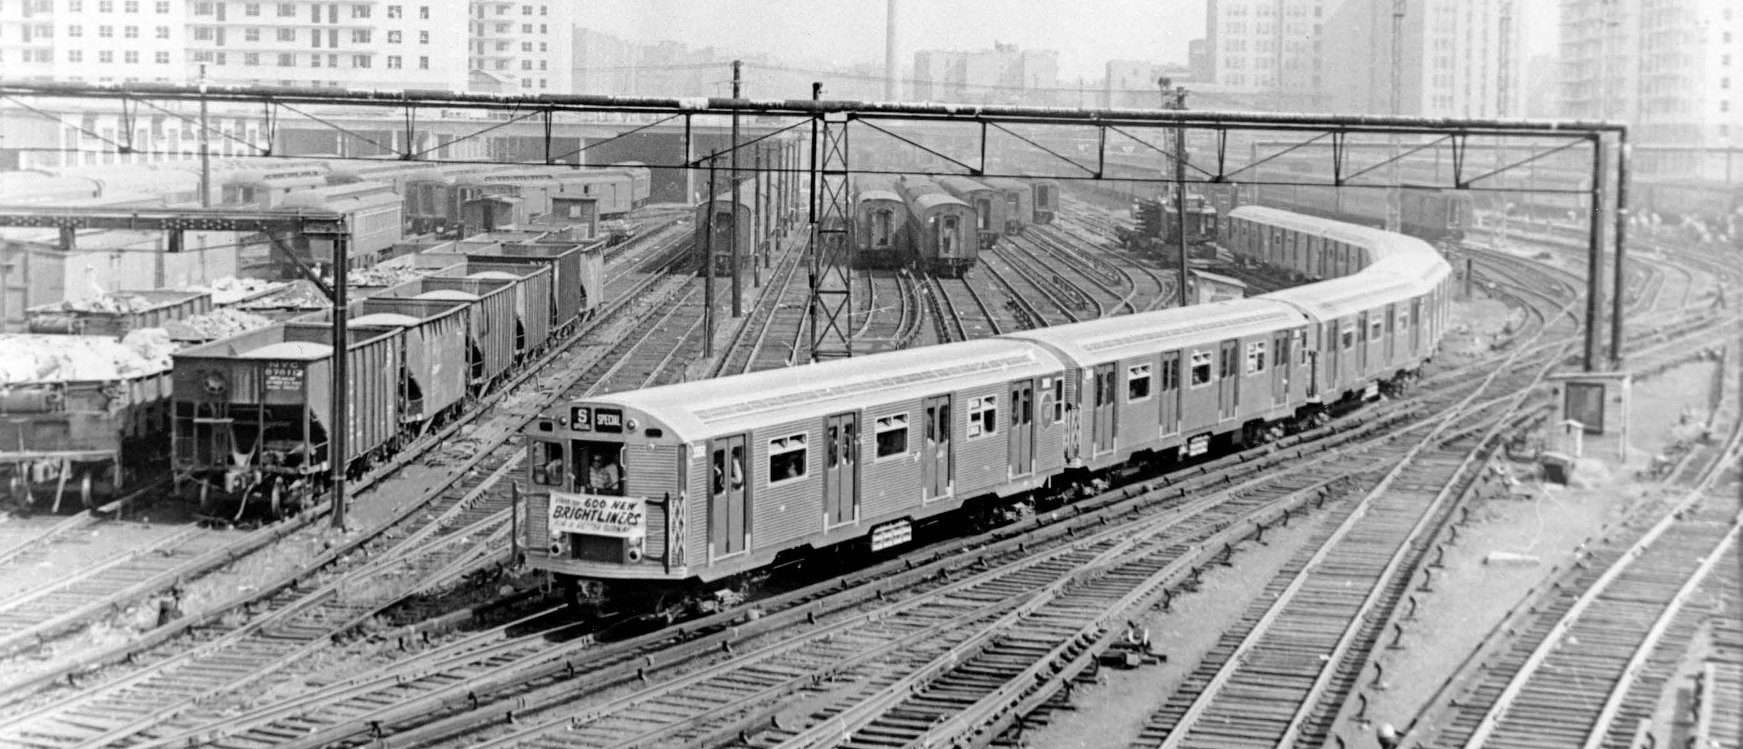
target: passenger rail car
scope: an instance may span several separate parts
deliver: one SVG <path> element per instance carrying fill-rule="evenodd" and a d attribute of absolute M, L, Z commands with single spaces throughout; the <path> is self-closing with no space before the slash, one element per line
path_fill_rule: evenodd
<path fill-rule="evenodd" d="M 854 198 L 854 222 L 853 237 L 857 265 L 868 268 L 898 268 L 907 264 L 912 257 L 913 247 L 908 235 L 909 227 L 907 207 L 898 193 L 885 189 L 869 189 L 860 191 Z"/>
<path fill-rule="evenodd" d="M 716 276 L 731 275 L 733 242 L 736 235 L 740 263 L 743 268 L 756 261 L 758 251 L 776 229 L 762 217 L 755 200 L 755 184 L 749 179 L 741 186 L 736 201 L 730 190 L 723 190 L 713 199 L 700 202 L 693 208 L 695 246 L 694 250 L 699 258 L 712 250 Z M 698 262 L 698 274 L 707 264 Z"/>
<path fill-rule="evenodd" d="M 975 226 L 976 219 L 972 207 L 929 180 L 904 178 L 897 186 L 908 207 L 908 237 L 916 261 L 928 272 L 946 276 L 960 277 L 977 263 L 979 248 Z"/>
<path fill-rule="evenodd" d="M 317 163 L 288 163 L 269 167 L 242 170 L 221 179 L 222 203 L 227 206 L 244 206 L 265 209 L 281 208 L 286 197 L 297 192 L 327 185 L 328 166 Z"/>
<path fill-rule="evenodd" d="M 1060 198 L 1059 185 L 1058 181 L 1043 179 L 1034 179 L 1029 182 L 1032 190 L 1033 224 L 1052 224 L 1060 210 Z"/>
<path fill-rule="evenodd" d="M 528 424 L 528 522 L 523 532 L 529 563 L 554 575 L 582 602 L 642 597 L 669 614 L 674 606 L 704 606 L 718 589 L 742 584 L 778 560 L 833 546 L 880 550 L 908 542 L 915 526 L 963 509 L 977 512 L 1023 502 L 1126 462 L 1176 459 L 1255 442 L 1322 420 L 1338 402 L 1353 402 L 1379 385 L 1403 383 L 1434 351 L 1445 324 L 1449 266 L 1431 246 L 1410 237 L 1257 207 L 1231 210 L 1239 251 L 1289 263 L 1291 248 L 1312 247 L 1339 255 L 1335 279 L 1282 293 L 1034 330 L 1002 337 L 607 395 L 565 403 Z"/>
<path fill-rule="evenodd" d="M 1299 186 L 1255 185 L 1243 202 L 1271 207 L 1378 228 L 1385 227 L 1389 211 L 1387 189 L 1354 189 L 1336 190 L 1324 187 Z M 1430 241 L 1461 240 L 1467 228 L 1474 226 L 1474 202 L 1469 191 L 1443 190 L 1399 190 L 1401 228 L 1404 233 Z"/>
<path fill-rule="evenodd" d="M 329 211 L 342 214 L 351 233 L 347 249 L 347 267 L 354 269 L 372 267 L 398 243 L 405 238 L 404 204 L 401 196 L 394 192 L 390 184 L 378 182 L 355 182 L 338 185 L 323 185 L 285 194 L 278 199 L 278 208 Z M 307 238 L 298 236 L 293 243 L 293 249 L 299 253 L 304 261 L 329 266 L 334 262 L 330 244 L 312 245 Z"/>
<path fill-rule="evenodd" d="M 1005 218 L 1002 229 L 1005 234 L 1020 234 L 1026 226 L 1036 222 L 1033 205 L 1034 191 L 1033 186 L 1020 180 L 1006 178 L 985 180 L 984 184 L 998 191 L 1005 198 Z"/>
<path fill-rule="evenodd" d="M 1007 199 L 1002 191 L 978 180 L 955 176 L 946 176 L 939 179 L 936 183 L 950 194 L 968 204 L 973 212 L 979 249 L 991 249 L 1005 232 L 1009 211 Z"/>

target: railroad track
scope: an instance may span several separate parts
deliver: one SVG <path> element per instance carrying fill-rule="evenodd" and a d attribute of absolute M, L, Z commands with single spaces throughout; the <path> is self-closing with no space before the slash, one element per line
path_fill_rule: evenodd
<path fill-rule="evenodd" d="M 799 355 L 800 339 L 806 323 L 809 289 L 807 285 L 793 283 L 805 254 L 797 249 L 802 241 L 796 232 L 785 239 L 789 250 L 778 254 L 780 259 L 769 275 L 768 282 L 756 298 L 749 312 L 736 328 L 709 373 L 715 377 L 792 365 Z"/>
<path fill-rule="evenodd" d="M 1701 617 L 1711 613 L 1692 600 L 1701 589 L 1735 589 L 1739 519 L 1735 467 L 1743 451 L 1743 433 L 1734 424 L 1724 444 L 1709 448 L 1701 464 L 1684 463 L 1688 478 L 1680 497 L 1666 505 L 1638 513 L 1615 534 L 1590 548 L 1585 558 L 1508 616 L 1414 721 L 1411 731 L 1438 746 L 1634 746 L 1677 659 L 1685 652 Z"/>
<path fill-rule="evenodd" d="M 512 699 L 517 720 L 524 726 L 531 718 L 522 708 L 548 700 L 566 703 L 575 699 L 574 675 L 585 674 L 601 688 L 611 685 L 613 672 L 626 679 L 648 675 L 652 664 L 684 664 L 697 653 L 716 651 L 722 641 L 745 648 L 739 637 L 751 638 L 755 633 L 744 630 L 743 612 L 728 612 L 718 619 L 679 626 L 678 631 L 662 631 L 642 640 L 642 646 L 665 645 L 627 655 L 606 657 L 585 644 L 550 648 L 505 665 L 493 657 L 472 658 L 464 652 L 446 652 L 441 658 L 450 660 L 453 668 L 466 668 L 466 679 L 455 679 L 450 670 L 407 665 L 388 674 L 351 680 L 358 686 L 337 691 L 335 702 L 309 696 L 296 702 L 297 707 L 261 708 L 279 716 L 260 730 L 304 732 L 311 726 L 327 726 L 305 737 L 301 745 L 314 746 L 368 733 L 370 725 L 399 726 L 383 730 L 403 731 L 396 740 L 414 744 L 423 739 L 447 736 L 481 721 L 499 721 L 504 714 L 499 700 Z M 238 710 L 231 710 L 227 718 L 204 729 L 187 728 L 173 744 L 198 735 L 202 743 L 248 725 L 237 720 Z M 770 602 L 758 602 L 759 610 L 778 612 L 755 620 L 774 630 L 782 630 L 782 616 L 798 616 Z M 892 575 L 875 571 L 867 577 L 889 584 L 891 592 L 908 589 Z M 1264 461 L 1238 469 L 1245 476 L 1264 467 Z M 1227 479 L 1212 475 L 1205 477 L 1207 488 Z M 795 600 L 814 601 L 817 591 L 810 591 Z M 486 672 L 477 671 L 483 661 L 499 669 Z M 730 638 L 697 641 L 690 638 L 707 635 Z M 373 705 L 372 712 L 356 712 L 360 705 Z M 736 625 L 723 635 L 721 622 Z M 251 746 L 238 738 L 239 743 L 219 742 L 223 745 Z M 351 712 L 346 712 L 337 702 L 348 702 Z M 395 694 L 400 703 L 384 706 Z M 985 543 L 979 539 L 968 539 L 969 544 Z M 675 636 L 682 646 L 670 644 Z"/>
<path fill-rule="evenodd" d="M 1522 366 L 1517 355 L 1456 403 L 1439 410 L 1450 416 L 1426 436 L 1407 447 L 1389 446 L 1399 452 L 1396 467 L 1367 494 L 1362 512 L 1351 516 L 1304 560 L 1285 569 L 1195 669 L 1146 722 L 1137 741 L 1138 746 L 1318 746 L 1330 740 L 1331 724 L 1364 670 L 1386 622 L 1406 596 L 1407 586 L 1468 492 L 1476 485 L 1497 430 L 1508 422 L 1558 356 Z M 1506 396 L 1473 409 L 1472 404 L 1489 392 Z"/>
<path fill-rule="evenodd" d="M 988 278 L 1001 290 L 1006 301 L 1001 318 L 1000 330 L 1022 330 L 1077 321 L 1093 315 L 1088 308 L 1089 300 L 1056 275 L 1045 277 L 1023 264 L 1015 262 L 1004 250 L 996 249 L 982 254 L 981 267 L 985 272 L 984 278 Z M 1054 312 L 1043 312 L 1036 302 L 1048 304 Z"/>
<path fill-rule="evenodd" d="M 502 533 L 510 491 L 498 480 L 524 458 L 524 450 L 500 440 L 494 448 L 480 451 L 468 464 L 486 479 L 479 483 L 466 476 L 439 491 L 421 516 L 409 517 L 417 505 L 406 508 L 392 528 L 361 541 L 368 556 L 398 561 L 418 579 L 418 587 L 362 596 L 362 602 L 344 596 L 364 580 L 379 587 L 385 578 L 357 571 L 376 569 L 359 556 L 345 556 L 349 545 L 317 556 L 312 564 L 242 600 L 231 599 L 194 619 L 160 631 L 125 651 L 141 666 L 112 666 L 109 673 L 71 694 L 49 694 L 26 698 L 25 706 L 4 718 L 0 736 L 38 735 L 80 742 L 96 736 L 108 740 L 175 714 L 196 700 L 285 666 L 307 648 L 346 627 L 402 597 L 478 562 L 480 551 Z M 519 408 L 502 408 L 499 417 L 514 423 L 501 432 L 505 438 L 539 410 L 537 402 L 527 409 L 523 398 Z M 220 614 L 256 599 L 267 609 L 238 627 Z M 323 573 L 325 582 L 306 592 L 298 589 L 296 581 L 330 565 Z M 187 642 L 168 642 L 169 637 L 185 630 L 204 644 L 190 649 Z M 288 651 L 273 644 L 258 646 L 260 639 L 305 640 Z M 42 677 L 14 686 L 23 689 L 46 686 Z M 586 374 L 576 362 L 570 362 L 575 380 Z M 482 540 L 479 544 L 446 541 L 447 537 Z M 239 673 L 235 667 L 239 659 L 255 667 Z M 107 662 L 118 653 L 103 653 L 97 662 Z M 97 717 L 86 721 L 81 714 L 95 709 Z M 640 287 L 623 289 L 626 295 L 639 294 Z M 22 697 L 15 691 L 7 696 L 14 703 Z M 421 545 L 417 553 L 394 556 Z M 302 625 L 309 620 L 321 622 L 319 627 Z"/>
<path fill-rule="evenodd" d="M 877 269 L 862 271 L 861 276 L 866 279 L 865 313 L 860 326 L 854 333 L 854 342 L 866 344 L 868 353 L 906 348 L 912 345 L 923 328 L 923 313 L 918 298 L 918 284 L 906 268 L 897 270 Z"/>
<path fill-rule="evenodd" d="M 926 279 L 929 296 L 928 301 L 933 307 L 936 332 L 940 342 L 952 342 L 997 335 L 1003 332 L 990 308 L 967 279 L 951 279 L 928 275 Z"/>

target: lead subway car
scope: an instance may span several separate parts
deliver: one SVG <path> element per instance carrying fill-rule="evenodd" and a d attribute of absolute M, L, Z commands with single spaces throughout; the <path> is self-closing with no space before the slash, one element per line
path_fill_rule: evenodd
<path fill-rule="evenodd" d="M 881 354 L 876 368 L 848 360 L 615 394 L 568 404 L 530 423 L 526 544 L 530 565 L 553 572 L 584 600 L 625 594 L 668 594 L 666 604 L 768 565 L 783 553 L 858 541 L 877 549 L 906 542 L 914 524 L 960 507 L 969 498 L 1006 496 L 1036 488 L 1064 467 L 1069 428 L 1059 402 L 1065 365 L 1048 350 L 1020 341 L 982 340 L 951 347 Z M 589 491 L 587 485 L 596 455 L 604 466 L 601 480 L 622 479 L 617 486 Z"/>

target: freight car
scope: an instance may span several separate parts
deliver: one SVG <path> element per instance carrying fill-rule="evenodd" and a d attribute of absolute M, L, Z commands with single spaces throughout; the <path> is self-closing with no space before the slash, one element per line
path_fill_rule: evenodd
<path fill-rule="evenodd" d="M 956 176 L 946 176 L 938 179 L 937 184 L 950 194 L 968 204 L 973 212 L 979 249 L 991 249 L 1005 232 L 1008 213 L 1007 199 L 1001 191 L 978 180 Z"/>
<path fill-rule="evenodd" d="M 1445 326 L 1449 266 L 1430 245 L 1402 235 L 1258 208 L 1239 208 L 1229 218 L 1248 253 L 1305 245 L 1352 258 L 1343 278 L 1272 295 L 1028 331 L 1016 335 L 613 394 L 561 404 L 527 426 L 529 491 L 524 539 L 529 564 L 557 576 L 577 603 L 645 606 L 662 614 L 707 607 L 721 591 L 748 584 L 776 561 L 831 547 L 877 551 L 907 543 L 917 526 L 1062 495 L 1097 472 L 1132 463 L 1171 460 L 1256 442 L 1323 419 L 1335 404 L 1356 401 L 1382 383 L 1404 382 L 1432 354 Z"/>
<path fill-rule="evenodd" d="M 976 240 L 974 211 L 967 203 L 954 197 L 929 179 L 905 178 L 898 183 L 898 190 L 908 207 L 908 237 L 916 261 L 926 271 L 947 276 L 960 277 L 973 267 L 978 257 L 979 246 Z"/>
<path fill-rule="evenodd" d="M 95 299 L 33 308 L 28 315 L 29 336 L 0 336 L 0 349 L 8 353 L 0 368 L 0 472 L 9 496 L 30 505 L 39 497 L 51 497 L 55 511 L 69 495 L 77 495 L 81 509 L 132 488 L 140 477 L 161 473 L 169 455 L 162 436 L 167 431 L 170 393 L 169 353 L 182 344 L 210 339 L 212 331 L 266 324 L 264 319 L 214 308 L 211 293 L 171 290 L 118 292 Z"/>
<path fill-rule="evenodd" d="M 342 426 L 329 421 L 334 390 L 332 332 L 330 324 L 292 321 L 175 353 L 172 443 L 175 478 L 179 491 L 197 495 L 203 514 L 240 516 L 251 500 L 263 501 L 276 513 L 297 506 L 328 481 L 332 429 L 345 428 L 350 460 L 346 470 L 357 471 L 389 453 L 401 435 L 400 404 L 403 328 L 349 327 L 346 392 L 351 405 Z"/>

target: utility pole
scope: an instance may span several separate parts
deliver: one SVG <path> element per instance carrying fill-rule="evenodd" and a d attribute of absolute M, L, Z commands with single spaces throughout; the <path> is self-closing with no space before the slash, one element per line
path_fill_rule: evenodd
<path fill-rule="evenodd" d="M 1179 307 L 1189 306 L 1189 271 L 1187 245 L 1186 218 L 1185 166 L 1186 162 L 1185 128 L 1179 124 L 1174 129 L 1174 152 L 1175 222 L 1179 255 L 1178 264 L 1178 287 Z M 1185 111 L 1186 90 L 1184 86 L 1173 87 L 1171 78 L 1162 76 L 1159 80 L 1163 98 L 1163 109 Z"/>
<path fill-rule="evenodd" d="M 740 203 L 739 149 L 740 145 L 739 114 L 735 106 L 731 120 L 731 131 L 730 170 L 732 211 L 734 216 L 733 231 L 730 241 L 732 312 L 734 318 L 742 317 L 742 298 L 740 273 L 741 267 L 740 228 L 738 224 L 738 208 Z M 731 65 L 732 73 L 732 97 L 735 101 L 740 98 L 742 61 L 734 60 Z"/>
<path fill-rule="evenodd" d="M 1403 34 L 1407 0 L 1392 0 L 1390 80 L 1390 108 L 1392 116 L 1402 115 L 1402 89 L 1404 58 Z M 1400 143 L 1397 134 L 1389 136 L 1391 185 L 1386 203 L 1387 208 L 1386 229 L 1391 232 L 1401 232 L 1402 216 L 1402 195 L 1400 161 Z"/>
<path fill-rule="evenodd" d="M 210 165 L 208 131 L 208 107 L 205 95 L 207 88 L 206 66 L 202 63 L 200 67 L 199 89 L 201 96 L 199 106 L 200 123 L 199 128 L 200 154 L 201 163 L 200 176 L 201 207 L 211 208 Z"/>
<path fill-rule="evenodd" d="M 715 251 L 715 215 L 718 209 L 716 202 L 716 166 L 718 151 L 711 153 L 709 160 L 708 195 L 703 199 L 706 206 L 704 222 L 704 254 L 703 263 L 705 304 L 704 309 L 704 359 L 711 359 L 714 354 L 713 344 L 715 321 L 714 281 L 716 256 Z"/>

